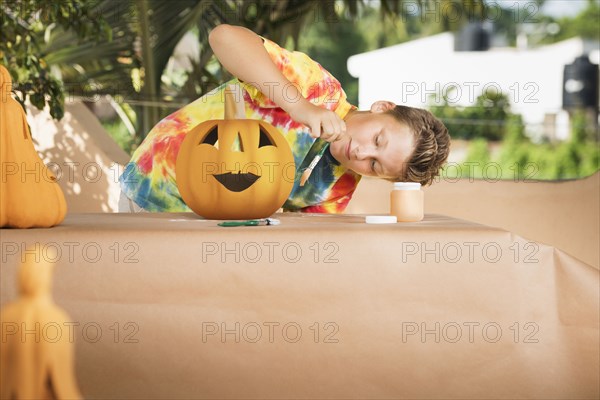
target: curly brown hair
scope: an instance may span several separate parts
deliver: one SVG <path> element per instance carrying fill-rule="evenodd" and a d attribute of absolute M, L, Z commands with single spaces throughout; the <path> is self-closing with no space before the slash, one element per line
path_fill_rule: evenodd
<path fill-rule="evenodd" d="M 398 120 L 407 124 L 414 136 L 415 140 L 415 148 L 402 171 L 402 175 L 387 180 L 391 181 L 414 182 L 419 182 L 423 186 L 431 185 L 435 177 L 439 174 L 441 166 L 445 163 L 448 157 L 450 148 L 450 136 L 447 129 L 443 123 L 427 110 L 405 106 L 399 105 L 385 112 L 393 116 Z"/>

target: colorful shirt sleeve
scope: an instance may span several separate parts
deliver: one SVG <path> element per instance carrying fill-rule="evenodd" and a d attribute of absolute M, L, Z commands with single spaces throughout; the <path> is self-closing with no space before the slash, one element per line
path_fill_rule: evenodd
<path fill-rule="evenodd" d="M 264 46 L 273 62 L 291 84 L 298 88 L 304 98 L 316 105 L 334 111 L 343 118 L 350 111 L 351 106 L 346 100 L 346 95 L 339 81 L 318 63 L 302 52 L 286 50 L 267 38 L 262 38 Z M 277 108 L 278 106 L 249 82 L 242 82 L 244 89 L 248 92 L 249 96 L 256 105 L 263 108 Z M 282 90 L 286 93 L 286 88 L 281 88 L 270 86 L 268 90 Z"/>

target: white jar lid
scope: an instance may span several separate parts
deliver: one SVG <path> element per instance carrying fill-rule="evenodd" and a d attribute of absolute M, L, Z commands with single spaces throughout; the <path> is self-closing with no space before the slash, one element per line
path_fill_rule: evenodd
<path fill-rule="evenodd" d="M 373 215 L 369 216 L 366 216 L 366 223 L 371 224 L 380 224 L 397 223 L 397 217 L 394 215 Z"/>
<path fill-rule="evenodd" d="M 422 185 L 418 182 L 395 182 L 394 185 L 394 190 L 420 190 Z"/>

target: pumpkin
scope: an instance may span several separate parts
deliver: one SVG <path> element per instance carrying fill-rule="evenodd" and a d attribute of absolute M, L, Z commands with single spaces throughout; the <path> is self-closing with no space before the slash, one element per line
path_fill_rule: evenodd
<path fill-rule="evenodd" d="M 24 111 L 20 104 L 11 97 L 11 78 L 7 69 L 0 65 L 0 94 L 2 103 L 0 109 L 0 227 L 28 228 L 33 227 L 49 227 L 59 224 L 64 219 L 66 212 L 66 203 L 64 195 L 54 176 L 41 159 L 34 148 L 31 135 L 28 128 Z"/>
<path fill-rule="evenodd" d="M 295 171 L 294 159 L 289 145 L 281 133 L 269 123 L 262 120 L 238 119 L 211 120 L 203 122 L 187 133 L 181 145 L 176 162 L 176 182 L 182 199 L 196 214 L 209 219 L 253 219 L 269 217 L 281 207 L 287 199 L 293 187 Z M 238 111 L 235 115 L 238 117 L 242 114 Z M 226 110 L 231 108 L 226 104 Z"/>

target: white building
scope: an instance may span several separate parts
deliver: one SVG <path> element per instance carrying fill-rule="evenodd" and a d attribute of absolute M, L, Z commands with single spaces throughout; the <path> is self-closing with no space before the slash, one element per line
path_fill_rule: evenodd
<path fill-rule="evenodd" d="M 444 33 L 349 57 L 348 64 L 349 73 L 359 79 L 359 109 L 368 109 L 374 101 L 383 99 L 406 105 L 424 108 L 429 104 L 431 94 L 439 100 L 451 85 L 458 88 L 449 99 L 452 105 L 469 106 L 486 88 L 499 90 L 510 98 L 512 112 L 521 113 L 531 135 L 537 137 L 545 124 L 557 139 L 568 138 L 568 115 L 562 108 L 563 69 L 565 65 L 573 62 L 575 58 L 589 52 L 591 61 L 597 64 L 600 57 L 598 43 L 589 42 L 576 38 L 549 45 L 523 50 L 512 48 L 495 48 L 481 52 L 454 52 L 454 37 L 452 33 Z"/>

